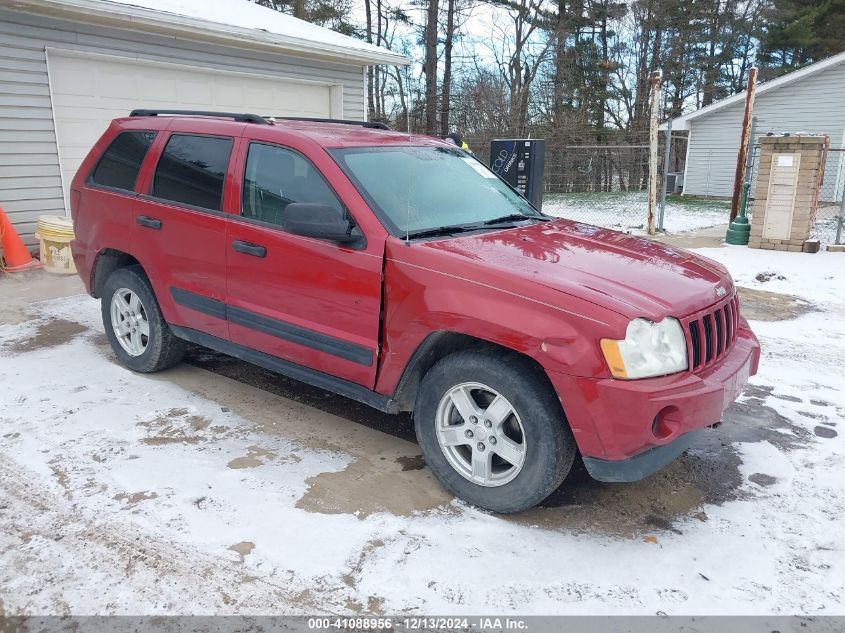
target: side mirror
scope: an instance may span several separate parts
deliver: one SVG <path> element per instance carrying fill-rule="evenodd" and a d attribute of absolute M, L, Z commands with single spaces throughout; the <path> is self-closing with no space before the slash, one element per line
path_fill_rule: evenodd
<path fill-rule="evenodd" d="M 342 210 L 332 206 L 318 203 L 310 203 L 298 202 L 288 204 L 282 213 L 281 224 L 284 229 L 293 234 L 342 243 L 356 242 L 361 236 L 351 234 L 353 226 Z"/>

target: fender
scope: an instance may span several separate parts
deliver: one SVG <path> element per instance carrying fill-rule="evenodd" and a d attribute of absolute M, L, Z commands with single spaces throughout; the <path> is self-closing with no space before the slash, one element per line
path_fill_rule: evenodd
<path fill-rule="evenodd" d="M 550 373 L 592 377 L 609 375 L 598 341 L 610 331 L 623 331 L 628 319 L 614 313 L 608 313 L 607 322 L 589 318 L 579 318 L 570 311 L 558 309 L 552 302 L 549 289 L 538 287 L 538 299 L 523 297 L 491 284 L 482 284 L 437 270 L 432 266 L 416 265 L 405 258 L 413 248 L 388 244 L 385 266 L 385 292 L 383 345 L 376 392 L 392 397 L 392 410 L 412 410 L 418 385 L 427 370 L 438 360 L 455 349 L 492 344 L 529 357 L 541 367 L 548 378 Z M 593 447 L 600 441 L 590 416 L 571 415 L 563 398 L 557 393 L 580 448 Z"/>

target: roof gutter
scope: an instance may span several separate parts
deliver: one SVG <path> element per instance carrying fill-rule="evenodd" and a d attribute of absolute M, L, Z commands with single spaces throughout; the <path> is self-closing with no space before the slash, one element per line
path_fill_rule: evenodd
<path fill-rule="evenodd" d="M 97 0 L 0 0 L 0 7 L 33 14 L 131 30 L 155 33 L 177 38 L 210 42 L 244 49 L 280 51 L 342 63 L 381 64 L 404 66 L 410 63 L 406 56 L 385 49 L 369 50 L 317 42 L 293 36 L 277 34 L 259 30 L 226 25 L 211 21 L 125 5 L 115 5 Z"/>

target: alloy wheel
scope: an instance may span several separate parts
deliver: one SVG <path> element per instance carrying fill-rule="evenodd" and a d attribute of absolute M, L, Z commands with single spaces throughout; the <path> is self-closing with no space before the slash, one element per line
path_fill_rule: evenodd
<path fill-rule="evenodd" d="M 468 382 L 454 386 L 441 399 L 435 416 L 436 436 L 441 449 L 452 467 L 465 478 L 481 486 L 494 487 L 503 485 L 513 480 L 519 473 L 524 465 L 527 445 L 524 429 L 515 408 L 505 397 L 490 387 L 480 383 Z"/>
<path fill-rule="evenodd" d="M 110 307 L 111 324 L 118 343 L 131 356 L 140 356 L 145 352 L 149 343 L 150 330 L 146 310 L 137 294 L 126 288 L 120 288 L 113 295 Z"/>

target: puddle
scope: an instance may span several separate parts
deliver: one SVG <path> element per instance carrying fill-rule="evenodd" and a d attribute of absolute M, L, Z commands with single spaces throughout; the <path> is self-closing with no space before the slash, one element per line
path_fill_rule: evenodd
<path fill-rule="evenodd" d="M 234 459 L 227 464 L 228 468 L 233 469 L 239 469 L 256 468 L 277 457 L 276 453 L 258 446 L 251 446 L 247 448 L 247 455 Z"/>
<path fill-rule="evenodd" d="M 434 479 L 428 469 L 410 470 L 399 466 L 398 460 L 393 462 L 361 457 L 341 471 L 322 473 L 307 480 L 308 491 L 296 504 L 296 508 L 327 514 L 354 514 L 361 519 L 378 512 L 388 512 L 395 515 L 405 516 L 447 506 L 453 498 Z"/>
<path fill-rule="evenodd" d="M 255 544 L 252 542 L 243 541 L 232 545 L 227 549 L 234 552 L 239 555 L 241 564 L 245 561 L 245 557 L 251 553 L 255 549 Z"/>
<path fill-rule="evenodd" d="M 401 465 L 403 471 L 416 470 L 422 470 L 425 466 L 425 462 L 422 454 L 414 456 L 400 456 L 394 461 Z"/>
<path fill-rule="evenodd" d="M 777 482 L 777 478 L 767 474 L 761 473 L 754 473 L 748 477 L 750 481 L 763 487 L 767 487 L 772 485 Z"/>
<path fill-rule="evenodd" d="M 761 290 L 738 287 L 737 290 L 740 297 L 742 316 L 749 320 L 774 321 L 793 319 L 816 309 L 812 303 L 791 295 L 777 293 Z"/>
<path fill-rule="evenodd" d="M 782 451 L 790 451 L 805 445 L 812 439 L 812 434 L 805 428 L 796 425 L 770 407 L 762 404 L 762 400 L 756 397 L 752 397 L 743 402 L 735 402 L 729 407 L 724 416 L 725 423 L 718 428 L 726 443 L 743 442 L 754 442 L 767 441 Z M 746 396 L 750 390 L 745 390 Z"/>
<path fill-rule="evenodd" d="M 827 439 L 831 439 L 837 437 L 839 433 L 832 428 L 825 426 L 816 426 L 814 429 L 814 434 L 819 437 Z"/>
<path fill-rule="evenodd" d="M 12 343 L 9 348 L 12 353 L 24 353 L 57 346 L 67 343 L 77 336 L 87 331 L 87 328 L 79 323 L 59 318 L 53 318 L 48 321 L 38 323 L 37 328 L 33 336 Z"/>
<path fill-rule="evenodd" d="M 538 507 L 507 519 L 523 524 L 555 530 L 566 530 L 585 533 L 598 533 L 631 538 L 640 538 L 644 533 L 664 531 L 681 532 L 675 524 L 679 519 L 694 516 L 696 510 L 706 503 L 720 504 L 737 496 L 743 480 L 738 468 L 742 462 L 736 452 L 723 444 L 716 430 L 707 430 L 689 451 L 660 471 L 642 481 L 629 483 L 605 483 L 592 480 L 579 459 L 562 486 Z"/>

